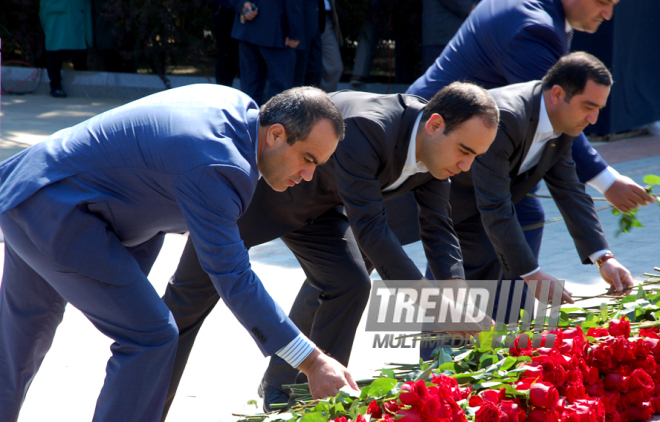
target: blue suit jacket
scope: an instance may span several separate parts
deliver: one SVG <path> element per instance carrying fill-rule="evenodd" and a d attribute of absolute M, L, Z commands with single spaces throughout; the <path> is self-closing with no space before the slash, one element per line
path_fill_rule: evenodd
<path fill-rule="evenodd" d="M 299 40 L 304 47 L 306 45 L 305 32 L 305 24 L 302 0 L 251 0 L 258 8 L 258 14 L 256 18 L 241 24 L 240 17 L 245 0 L 230 0 L 237 11 L 231 35 L 235 39 L 264 47 L 284 48 L 285 37 L 295 40 Z"/>
<path fill-rule="evenodd" d="M 24 222 L 30 238 L 44 254 L 65 266 L 76 259 L 76 270 L 81 266 L 79 255 L 86 253 L 83 245 L 106 241 L 74 221 L 67 221 L 68 210 L 83 210 L 102 220 L 111 236 L 116 236 L 125 247 L 137 246 L 161 233 L 189 231 L 203 268 L 209 275 L 223 300 L 254 338 L 264 354 L 273 354 L 297 336 L 299 331 L 267 293 L 257 276 L 251 270 L 248 253 L 241 240 L 236 222 L 250 202 L 259 176 L 256 163 L 258 108 L 250 98 L 236 90 L 218 85 L 187 86 L 158 93 L 104 113 L 70 128 L 57 132 L 47 139 L 0 164 L 0 213 L 19 213 L 22 217 L 34 215 L 34 201 L 27 200 L 38 191 L 48 193 L 49 203 L 43 205 L 42 218 Z M 109 262 L 94 256 L 93 262 L 83 269 L 92 278 L 102 280 L 110 274 L 121 274 L 121 268 L 110 268 Z"/>
<path fill-rule="evenodd" d="M 487 89 L 495 88 L 511 84 L 541 79 L 560 57 L 568 53 L 565 18 L 561 0 L 482 0 L 470 15 L 433 65 L 406 91 L 429 99 L 438 91 L 454 81 L 470 80 Z M 607 164 L 589 144 L 584 134 L 574 139 L 572 152 L 580 180 L 586 182 L 606 168 Z"/>

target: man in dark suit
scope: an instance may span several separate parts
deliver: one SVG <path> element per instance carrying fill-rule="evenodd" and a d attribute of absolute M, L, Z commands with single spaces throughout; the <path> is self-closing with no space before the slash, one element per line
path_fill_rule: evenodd
<path fill-rule="evenodd" d="M 460 240 L 467 279 L 497 280 L 503 270 L 505 279 L 521 277 L 527 280 L 557 280 L 540 269 L 536 255 L 526 240 L 513 206 L 520 201 L 543 179 L 562 214 L 584 264 L 596 263 L 604 280 L 619 292 L 634 284 L 630 273 L 611 255 L 591 198 L 578 180 L 571 154 L 571 142 L 587 126 L 596 122 L 599 110 L 605 106 L 612 82 L 610 73 L 598 59 L 585 53 L 573 53 L 562 58 L 549 71 L 543 80 L 511 85 L 490 91 L 499 106 L 501 117 L 497 137 L 488 152 L 476 159 L 471 171 L 452 178 L 451 200 L 455 228 Z M 564 291 L 563 301 L 572 302 L 569 292 Z"/>
<path fill-rule="evenodd" d="M 428 98 L 451 82 L 459 80 L 471 80 L 488 89 L 504 86 L 510 84 L 541 79 L 560 57 L 568 53 L 573 30 L 594 33 L 602 21 L 612 18 L 614 6 L 619 0 L 483 0 L 475 9 L 435 62 L 406 92 Z M 611 169 L 590 145 L 584 135 L 580 134 L 573 143 L 572 152 L 580 180 L 595 187 L 615 206 L 624 212 L 653 201 L 651 197 L 635 182 Z M 529 196 L 519 202 L 516 207 L 517 216 L 524 227 L 541 224 L 541 228 L 525 231 L 528 241 L 538 256 L 542 235 L 542 223 L 545 218 L 539 199 Z"/>
<path fill-rule="evenodd" d="M 295 254 L 307 277 L 290 313 L 292 319 L 302 331 L 340 362 L 348 362 L 355 332 L 369 295 L 371 282 L 360 251 L 384 279 L 419 280 L 423 275 L 404 251 L 399 240 L 388 225 L 384 204 L 385 200 L 411 191 L 420 209 L 419 226 L 427 257 L 434 275 L 440 279 L 463 278 L 460 251 L 450 218 L 448 177 L 468 170 L 476 155 L 484 153 L 494 138 L 498 119 L 498 110 L 486 91 L 472 84 L 455 83 L 442 90 L 428 103 L 415 96 L 340 92 L 330 96 L 343 114 L 346 125 L 346 137 L 328 164 L 320 168 L 314 179 L 279 195 L 258 186 L 251 206 L 238 223 L 243 240 L 248 247 L 280 237 Z M 197 261 L 190 241 L 164 298 L 174 315 L 181 334 L 168 400 L 173 398 L 196 334 L 204 319 L 220 298 Z M 278 358 L 272 359 L 260 389 L 264 396 L 266 411 L 271 403 L 286 402 L 288 398 L 281 385 L 295 383 L 298 373 Z M 345 206 L 345 214 L 336 207 Z"/>
<path fill-rule="evenodd" d="M 201 84 L 174 89 L 143 98 L 56 133 L 43 142 L 20 153 L 0 164 L 0 224 L 5 235 L 5 256 L 0 298 L 0 411 L 2 422 L 15 422 L 28 389 L 52 341 L 68 301 L 80 310 L 101 332 L 114 340 L 106 378 L 95 409 L 94 421 L 157 422 L 161 417 L 177 346 L 178 332 L 171 314 L 146 277 L 167 232 L 188 232 L 199 253 L 199 262 L 236 317 L 249 332 L 264 355 L 277 354 L 309 375 L 315 397 L 334 396 L 343 385 L 357 387 L 344 367 L 318 350 L 281 311 L 250 268 L 248 252 L 241 242 L 236 221 L 247 208 L 259 177 L 275 190 L 286 191 L 292 179 L 310 180 L 317 164 L 328 161 L 344 131 L 343 121 L 336 107 L 322 91 L 308 87 L 281 93 L 260 110 L 250 98 L 235 90 L 217 85 Z"/>
<path fill-rule="evenodd" d="M 300 43 L 305 46 L 305 23 L 302 0 L 256 0 L 252 1 L 230 0 L 237 11 L 231 36 L 239 41 L 239 61 L 241 90 L 261 105 L 263 101 L 265 82 L 269 81 L 268 99 L 293 86 L 296 57 L 296 49 Z"/>
<path fill-rule="evenodd" d="M 423 0 L 422 5 L 423 9 L 422 18 L 422 69 L 427 69 L 441 54 L 445 47 L 456 33 L 464 21 L 475 7 L 479 0 Z"/>

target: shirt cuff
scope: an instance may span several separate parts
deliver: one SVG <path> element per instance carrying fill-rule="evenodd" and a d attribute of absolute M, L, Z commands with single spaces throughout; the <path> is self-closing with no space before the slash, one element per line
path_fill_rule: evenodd
<path fill-rule="evenodd" d="M 311 353 L 315 348 L 315 344 L 308 339 L 304 334 L 300 333 L 297 337 L 284 347 L 276 352 L 276 355 L 282 358 L 290 365 L 295 368 L 299 366 Z"/>
<path fill-rule="evenodd" d="M 526 277 L 540 270 L 540 266 L 537 267 L 537 268 L 530 272 L 522 275 L 519 277 Z"/>
<path fill-rule="evenodd" d="M 596 263 L 594 262 L 603 255 L 607 253 L 611 253 L 611 251 L 607 249 L 603 250 L 601 250 L 596 252 L 589 255 L 589 257 L 592 263 Z"/>
<path fill-rule="evenodd" d="M 603 195 L 612 185 L 616 180 L 619 174 L 616 170 L 609 166 L 603 170 L 596 176 L 588 181 L 587 184 L 598 190 Z"/>

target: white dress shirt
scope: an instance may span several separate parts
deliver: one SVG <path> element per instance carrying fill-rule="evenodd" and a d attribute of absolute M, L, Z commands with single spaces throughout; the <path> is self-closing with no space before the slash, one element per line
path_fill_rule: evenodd
<path fill-rule="evenodd" d="M 400 186 L 411 176 L 417 173 L 424 173 L 429 171 L 423 163 L 416 160 L 416 136 L 423 113 L 424 112 L 420 112 L 414 125 L 412 132 L 406 159 L 401 176 L 394 182 L 382 190 L 385 192 L 394 190 Z"/>

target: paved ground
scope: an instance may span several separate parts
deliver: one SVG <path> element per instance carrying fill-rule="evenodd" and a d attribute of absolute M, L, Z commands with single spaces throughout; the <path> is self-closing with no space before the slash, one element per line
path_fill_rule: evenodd
<path fill-rule="evenodd" d="M 257 399 L 256 388 L 267 362 L 254 346 L 250 337 L 235 320 L 224 305 L 219 305 L 207 320 L 200 334 L 168 420 L 205 422 L 234 420 L 232 412 L 256 411 L 247 405 L 248 400 Z M 104 379 L 105 363 L 109 356 L 110 341 L 102 335 L 73 307 L 68 307 L 51 349 L 31 387 L 23 407 L 20 422 L 60 421 L 65 422 L 85 422 L 91 420 L 95 401 Z M 3 96 L 0 141 L 0 157 L 4 159 L 25 148 L 42 140 L 51 133 L 84 120 L 98 113 L 122 104 L 119 100 L 80 98 L 56 99 L 44 96 Z M 658 234 L 660 230 L 660 207 L 652 206 L 641 210 L 637 216 L 647 226 L 615 238 L 617 220 L 608 209 L 599 214 L 612 249 L 622 263 L 638 276 L 660 264 L 658 249 Z M 564 224 L 560 222 L 546 226 L 541 253 L 541 265 L 548 273 L 567 280 L 570 290 L 577 294 L 594 294 L 605 290 L 595 267 L 581 265 Z M 289 308 L 304 276 L 293 256 L 279 240 L 255 248 L 251 251 L 252 265 L 268 290 L 285 309 Z M 660 137 L 644 137 L 597 146 L 609 162 L 620 172 L 640 182 L 645 174 L 660 174 Z M 387 362 L 416 362 L 417 349 L 373 349 L 373 333 L 365 332 L 363 320 L 356 339 L 350 370 L 359 378 L 367 378 Z M 162 293 L 177 263 L 186 238 L 179 235 L 170 235 L 150 277 L 157 292 Z M 418 243 L 405 248 L 420 267 L 424 266 L 422 246 Z M 544 200 L 547 218 L 560 215 L 551 200 Z M 598 196 L 596 191 L 590 190 L 591 195 Z"/>

